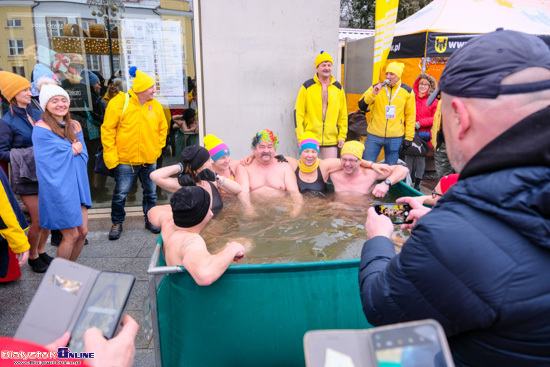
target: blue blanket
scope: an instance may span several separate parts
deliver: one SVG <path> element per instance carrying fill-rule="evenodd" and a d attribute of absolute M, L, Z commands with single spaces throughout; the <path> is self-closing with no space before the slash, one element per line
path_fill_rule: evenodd
<path fill-rule="evenodd" d="M 36 168 L 39 185 L 39 208 L 40 226 L 47 229 L 61 229 L 77 227 L 83 224 L 81 204 L 89 208 L 92 204 L 87 171 L 88 153 L 84 142 L 82 130 L 76 134 L 83 147 L 83 152 L 74 156 L 71 141 L 62 138 L 45 128 L 37 126 L 33 129 L 32 139 L 34 148 Z"/>

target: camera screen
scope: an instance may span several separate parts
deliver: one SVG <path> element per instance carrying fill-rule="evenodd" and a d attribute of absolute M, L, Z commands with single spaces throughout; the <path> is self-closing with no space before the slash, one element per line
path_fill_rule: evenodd
<path fill-rule="evenodd" d="M 409 215 L 411 209 L 409 205 L 404 203 L 402 204 L 394 203 L 396 204 L 383 204 L 375 205 L 375 209 L 377 213 L 389 217 L 393 224 L 398 224 L 409 223 L 405 220 Z"/>
<path fill-rule="evenodd" d="M 381 367 L 446 367 L 441 344 L 436 328 L 431 325 L 416 326 L 397 328 L 373 333 L 373 341 L 377 363 Z"/>
<path fill-rule="evenodd" d="M 84 352 L 84 347 L 82 338 L 85 331 L 91 327 L 96 327 L 101 330 L 106 338 L 111 338 L 115 332 L 135 279 L 133 275 L 113 272 L 102 272 L 98 276 L 75 327 L 71 335 L 71 340 L 69 346 L 70 352 Z"/>

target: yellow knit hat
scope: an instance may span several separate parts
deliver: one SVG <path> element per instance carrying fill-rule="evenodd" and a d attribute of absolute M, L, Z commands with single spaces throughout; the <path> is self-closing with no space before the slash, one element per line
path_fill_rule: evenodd
<path fill-rule="evenodd" d="M 140 93 L 146 90 L 155 85 L 154 79 L 147 74 L 140 71 L 134 66 L 130 68 L 129 73 L 134 79 L 133 81 L 132 88 L 135 93 Z"/>
<path fill-rule="evenodd" d="M 31 87 L 30 82 L 26 79 L 16 74 L 10 72 L 4 71 L 0 71 L 0 91 L 7 101 L 11 101 L 18 93 L 26 89 L 30 89 Z"/>
<path fill-rule="evenodd" d="M 317 68 L 322 62 L 329 61 L 333 64 L 333 60 L 331 56 L 327 53 L 325 51 L 321 51 L 319 55 L 315 58 L 315 67 Z"/>
<path fill-rule="evenodd" d="M 387 66 L 386 71 L 386 72 L 390 72 L 394 74 L 399 78 L 401 78 L 405 65 L 404 63 L 392 62 Z"/>
<path fill-rule="evenodd" d="M 360 159 L 362 159 L 362 155 L 365 148 L 364 144 L 358 141 L 349 141 L 344 144 L 344 145 L 341 150 L 341 157 L 345 154 L 351 154 L 355 156 Z"/>

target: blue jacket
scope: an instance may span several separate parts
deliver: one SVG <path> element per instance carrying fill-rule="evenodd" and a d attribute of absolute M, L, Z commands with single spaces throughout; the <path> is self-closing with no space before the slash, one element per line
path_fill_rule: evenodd
<path fill-rule="evenodd" d="M 13 148 L 27 148 L 33 146 L 32 137 L 33 126 L 27 116 L 27 112 L 37 123 L 41 118 L 42 112 L 34 108 L 30 105 L 25 109 L 13 105 L 0 120 L 0 161 L 10 161 L 10 150 Z M 11 113 L 10 109 L 13 109 L 13 114 Z"/>
<path fill-rule="evenodd" d="M 431 212 L 420 219 L 399 255 L 395 255 L 392 242 L 384 237 L 376 237 L 367 241 L 363 248 L 359 277 L 362 304 L 367 320 L 375 326 L 434 317 L 445 329 L 456 366 L 533 366 L 550 365 L 550 146 L 550 130 L 547 126 L 550 116 L 549 107 L 526 118 L 492 141 L 468 162 L 461 173 L 459 181 L 440 200 Z"/>

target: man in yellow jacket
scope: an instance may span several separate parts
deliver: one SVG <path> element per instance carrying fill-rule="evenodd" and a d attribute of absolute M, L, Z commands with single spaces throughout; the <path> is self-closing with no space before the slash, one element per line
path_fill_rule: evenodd
<path fill-rule="evenodd" d="M 320 152 L 324 158 L 337 158 L 337 148 L 342 148 L 346 137 L 348 128 L 346 98 L 345 93 L 340 83 L 331 75 L 333 62 L 331 56 L 322 50 L 315 60 L 316 72 L 313 78 L 306 81 L 301 87 L 296 101 L 294 115 L 297 138 L 300 142 L 303 132 L 310 131 L 315 135 L 315 139 L 320 143 Z"/>
<path fill-rule="evenodd" d="M 385 163 L 391 166 L 397 163 L 399 151 L 402 143 L 405 147 L 410 146 L 414 137 L 416 116 L 415 94 L 412 88 L 400 82 L 401 77 L 404 67 L 403 63 L 392 62 L 387 66 L 385 75 L 387 82 L 377 84 L 369 88 L 363 95 L 359 102 L 359 108 L 366 111 L 370 105 L 371 119 L 368 125 L 363 159 L 375 162 L 383 146 L 384 147 L 385 157 Z"/>
<path fill-rule="evenodd" d="M 122 224 L 125 218 L 125 202 L 131 187 L 138 176 L 142 184 L 143 192 L 143 209 L 145 217 L 145 227 L 154 233 L 160 233 L 160 228 L 152 225 L 147 218 L 148 210 L 157 204 L 156 186 L 149 176 L 156 168 L 156 162 L 159 157 L 166 142 L 167 130 L 167 124 L 164 112 L 160 103 L 154 99 L 155 89 L 155 80 L 148 75 L 132 67 L 129 74 L 134 77 L 132 88 L 126 93 L 115 96 L 108 104 L 101 130 L 101 135 L 105 165 L 110 169 L 114 169 L 114 177 L 116 184 L 113 194 L 111 212 L 112 227 L 108 237 L 111 241 L 119 238 L 122 231 Z"/>

